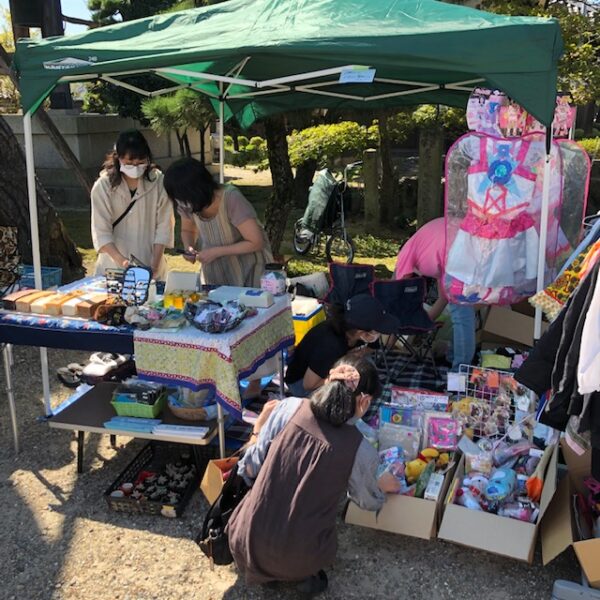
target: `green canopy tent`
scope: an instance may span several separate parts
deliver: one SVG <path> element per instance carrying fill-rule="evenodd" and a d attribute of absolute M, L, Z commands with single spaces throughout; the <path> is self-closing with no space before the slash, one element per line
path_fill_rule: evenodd
<path fill-rule="evenodd" d="M 232 0 L 218 5 L 117 24 L 74 36 L 18 41 L 14 64 L 19 77 L 23 110 L 32 239 L 36 285 L 41 286 L 41 281 L 31 124 L 31 116 L 57 84 L 100 79 L 150 97 L 187 87 L 209 96 L 220 117 L 221 149 L 223 145 L 223 121 L 234 116 L 243 127 L 274 113 L 300 108 L 387 107 L 424 103 L 464 106 L 475 85 L 501 89 L 547 126 L 552 122 L 556 95 L 557 63 L 563 50 L 559 24 L 553 19 L 502 16 L 433 0 Z M 165 78 L 165 89 L 151 92 L 127 83 L 127 76 L 150 72 Z M 44 380 L 45 397 L 49 399 L 47 374 Z M 223 182 L 223 155 L 221 151 L 220 177 Z M 42 358 L 45 371 L 47 360 L 43 351 Z"/>

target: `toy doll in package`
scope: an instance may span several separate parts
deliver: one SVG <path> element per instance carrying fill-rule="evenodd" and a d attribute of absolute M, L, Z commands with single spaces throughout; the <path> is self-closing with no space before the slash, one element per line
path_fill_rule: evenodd
<path fill-rule="evenodd" d="M 421 432 L 419 428 L 400 425 L 396 425 L 389 423 L 381 423 L 379 433 L 379 450 L 384 451 L 390 448 L 395 447 L 402 448 L 405 459 L 408 461 L 415 459 L 419 452 L 421 437 Z"/>
<path fill-rule="evenodd" d="M 411 389 L 392 386 L 391 391 L 391 403 L 399 406 L 408 407 L 413 407 L 417 410 L 423 411 L 428 410 L 446 411 L 449 403 L 449 396 L 446 394 L 434 392 L 427 390 Z"/>
<path fill-rule="evenodd" d="M 426 417 L 427 431 L 427 440 L 426 445 L 442 451 L 453 451 L 456 449 L 459 433 L 459 424 L 449 414 L 442 416 L 432 416 Z"/>

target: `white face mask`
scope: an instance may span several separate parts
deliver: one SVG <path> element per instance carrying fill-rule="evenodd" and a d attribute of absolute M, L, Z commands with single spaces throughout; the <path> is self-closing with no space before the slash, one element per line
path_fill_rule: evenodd
<path fill-rule="evenodd" d="M 375 332 L 367 332 L 361 336 L 361 340 L 365 343 L 367 344 L 371 344 L 375 342 L 379 339 L 380 335 L 379 333 Z"/>
<path fill-rule="evenodd" d="M 120 161 L 120 172 L 133 179 L 137 179 L 143 176 L 147 168 L 147 164 L 134 165 L 130 165 L 124 164 Z"/>

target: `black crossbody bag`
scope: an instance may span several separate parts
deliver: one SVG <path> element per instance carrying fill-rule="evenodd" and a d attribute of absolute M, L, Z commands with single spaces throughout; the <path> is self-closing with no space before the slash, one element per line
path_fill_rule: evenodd
<path fill-rule="evenodd" d="M 228 536 L 225 530 L 232 513 L 241 502 L 250 488 L 237 472 L 236 464 L 223 486 L 221 493 L 209 509 L 200 532 L 196 536 L 195 541 L 206 556 L 216 565 L 229 565 L 234 561 L 229 548 Z"/>

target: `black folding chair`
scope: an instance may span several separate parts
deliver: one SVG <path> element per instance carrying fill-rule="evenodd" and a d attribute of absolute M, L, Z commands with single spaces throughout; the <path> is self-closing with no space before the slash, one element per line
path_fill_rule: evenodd
<path fill-rule="evenodd" d="M 373 295 L 373 284 L 375 280 L 375 273 L 373 265 L 348 264 L 344 263 L 329 263 L 330 288 L 324 300 L 327 304 L 344 304 L 349 299 L 359 294 L 365 294 Z"/>
<path fill-rule="evenodd" d="M 386 344 L 381 344 L 382 357 L 389 378 L 389 369 L 387 363 L 387 356 L 394 342 L 398 341 L 408 353 L 409 359 L 398 373 L 402 373 L 412 362 L 423 363 L 429 362 L 434 370 L 435 376 L 439 376 L 433 352 L 433 346 L 439 327 L 431 319 L 423 307 L 426 291 L 426 283 L 423 277 L 397 280 L 378 280 L 373 283 L 373 294 L 383 305 L 388 312 L 398 318 L 401 324 L 396 334 L 396 340 L 391 335 Z"/>

